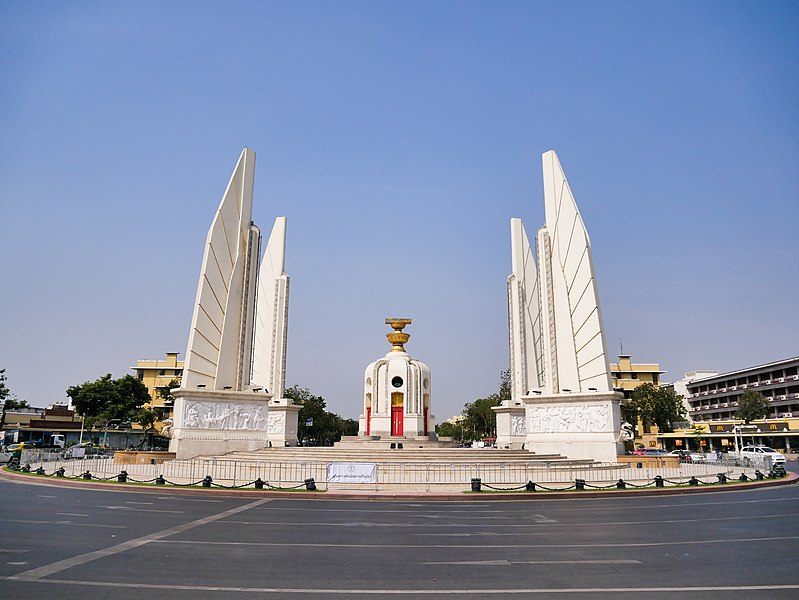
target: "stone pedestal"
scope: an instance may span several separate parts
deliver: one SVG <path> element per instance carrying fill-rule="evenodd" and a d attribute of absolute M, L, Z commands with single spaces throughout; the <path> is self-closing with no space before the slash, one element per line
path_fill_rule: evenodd
<path fill-rule="evenodd" d="M 521 449 L 526 440 L 527 432 L 524 405 L 519 401 L 492 407 L 492 409 L 496 414 L 496 419 L 497 437 L 496 442 L 497 448 L 504 449 Z"/>
<path fill-rule="evenodd" d="M 524 449 L 541 454 L 556 453 L 572 459 L 590 459 L 601 462 L 616 463 L 618 455 L 624 454 L 623 443 L 619 441 L 621 418 L 619 402 L 623 395 L 615 392 L 588 392 L 571 394 L 522 396 L 521 400 L 525 408 L 525 423 L 527 432 Z"/>
<path fill-rule="evenodd" d="M 268 422 L 270 394 L 259 392 L 192 389 L 180 388 L 172 393 L 175 399 L 173 422 L 169 451 L 174 452 L 178 460 L 191 458 L 201 455 L 219 455 L 235 451 L 251 451 L 267 447 L 269 443 Z"/>
<path fill-rule="evenodd" d="M 293 404 L 291 399 L 283 398 L 276 400 L 269 401 L 269 412 L 267 420 L 267 427 L 268 439 L 272 447 L 298 446 L 298 414 L 301 408 L 300 405 Z"/>

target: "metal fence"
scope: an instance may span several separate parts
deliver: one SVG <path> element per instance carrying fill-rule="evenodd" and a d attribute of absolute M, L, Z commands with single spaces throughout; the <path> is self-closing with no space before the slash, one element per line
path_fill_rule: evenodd
<path fill-rule="evenodd" d="M 31 470 L 44 469 L 47 475 L 62 469 L 66 477 L 78 477 L 87 472 L 96 479 L 113 479 L 124 470 L 131 482 L 152 482 L 159 478 L 176 485 L 196 485 L 208 476 L 217 485 L 228 487 L 251 487 L 258 478 L 269 487 L 287 489 L 297 487 L 312 478 L 321 489 L 420 490 L 468 489 L 472 479 L 479 479 L 487 485 L 508 489 L 523 486 L 530 482 L 556 489 L 568 489 L 578 478 L 596 487 L 605 486 L 623 480 L 632 484 L 652 482 L 658 475 L 673 484 L 686 483 L 691 477 L 713 481 L 722 473 L 731 478 L 737 478 L 744 470 L 753 479 L 755 469 L 768 469 L 771 465 L 750 464 L 747 468 L 733 460 L 710 463 L 683 463 L 676 467 L 667 467 L 662 465 L 601 463 L 572 465 L 554 462 L 519 461 L 503 462 L 482 461 L 468 462 L 375 462 L 376 482 L 367 484 L 327 484 L 328 461 L 270 461 L 215 459 L 174 460 L 156 464 L 132 464 L 115 462 L 110 455 L 65 459 L 61 452 L 24 451 L 21 458 L 21 465 L 30 465 Z"/>

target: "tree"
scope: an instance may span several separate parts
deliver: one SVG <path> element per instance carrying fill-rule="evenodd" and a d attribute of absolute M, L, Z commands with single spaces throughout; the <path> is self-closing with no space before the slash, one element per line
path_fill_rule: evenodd
<path fill-rule="evenodd" d="M 510 400 L 512 395 L 511 384 L 510 369 L 501 372 L 500 377 L 499 393 L 499 397 L 500 401 Z"/>
<path fill-rule="evenodd" d="M 72 399 L 72 403 L 78 413 L 85 417 L 85 422 L 90 431 L 98 421 L 107 421 L 111 419 L 126 419 L 130 416 L 135 416 L 136 411 L 151 400 L 146 387 L 141 381 L 130 374 L 116 380 L 112 379 L 109 373 L 97 380 L 68 388 L 66 394 Z"/>
<path fill-rule="evenodd" d="M 634 389 L 628 402 L 626 414 L 636 419 L 640 418 L 645 425 L 655 424 L 662 433 L 672 432 L 674 423 L 685 418 L 686 412 L 683 403 L 683 397 L 672 390 L 657 387 L 650 383 L 646 383 Z"/>
<path fill-rule="evenodd" d="M 436 425 L 436 432 L 439 437 L 450 437 L 459 442 L 462 441 L 463 428 L 460 423 L 455 424 L 448 422 L 444 422 Z"/>
<path fill-rule="evenodd" d="M 463 413 L 465 418 L 463 427 L 469 431 L 463 436 L 472 440 L 495 436 L 496 430 L 496 413 L 490 408 L 501 403 L 499 394 L 493 394 L 485 398 L 478 399 L 471 403 L 465 405 Z"/>
<path fill-rule="evenodd" d="M 10 410 L 30 407 L 26 400 L 18 400 L 10 391 L 6 384 L 5 368 L 0 370 L 0 400 L 2 403 L 2 411 L 0 414 L 0 430 L 2 430 L 5 423 L 6 412 Z"/>
<path fill-rule="evenodd" d="M 312 394 L 308 389 L 300 388 L 296 385 L 285 391 L 285 397 L 302 406 L 298 415 L 298 441 L 304 445 L 331 445 L 340 439 L 344 435 L 358 435 L 358 422 L 353 419 L 346 419 L 326 410 L 326 403 L 323 397 Z"/>
<path fill-rule="evenodd" d="M 171 392 L 171 390 L 175 388 L 179 388 L 181 384 L 181 379 L 177 378 L 171 380 L 166 386 L 157 388 L 157 394 L 164 402 L 164 404 L 171 404 L 174 402 L 174 398 Z"/>
<path fill-rule="evenodd" d="M 746 390 L 738 400 L 738 409 L 735 414 L 736 418 L 743 419 L 747 425 L 752 420 L 760 419 L 769 415 L 770 409 L 768 402 L 761 393 L 753 390 Z"/>
<path fill-rule="evenodd" d="M 0 401 L 5 401 L 10 394 L 10 391 L 6 385 L 6 381 L 7 379 L 5 373 L 5 368 L 0 369 Z"/>

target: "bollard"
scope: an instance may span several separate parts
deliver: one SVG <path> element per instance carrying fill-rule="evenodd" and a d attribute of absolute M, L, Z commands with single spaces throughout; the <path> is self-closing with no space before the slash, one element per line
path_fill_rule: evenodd
<path fill-rule="evenodd" d="M 82 478 L 85 480 L 90 480 L 93 478 L 88 470 L 83 473 Z"/>
<path fill-rule="evenodd" d="M 584 490 L 585 488 L 585 480 L 583 479 L 576 479 L 575 482 L 575 489 L 579 491 Z"/>
<path fill-rule="evenodd" d="M 761 471 L 757 470 L 755 472 L 755 477 L 757 481 L 763 481 L 764 479 L 764 475 Z M 744 481 L 746 480 L 741 480 Z"/>
<path fill-rule="evenodd" d="M 745 473 L 741 473 L 739 480 L 741 482 L 745 482 L 749 480 L 749 478 Z M 760 473 L 760 477 L 764 476 L 762 475 L 764 474 Z M 759 473 L 759 471 L 755 474 Z"/>
<path fill-rule="evenodd" d="M 307 491 L 316 491 L 317 489 L 315 484 L 315 480 L 311 478 L 303 480 Z"/>
<path fill-rule="evenodd" d="M 36 474 L 41 475 L 45 475 L 45 471 L 43 467 L 41 466 L 35 470 Z"/>
<path fill-rule="evenodd" d="M 697 486 L 700 484 L 699 483 L 698 479 L 694 476 L 693 476 L 689 479 L 688 484 L 690 486 Z"/>
<path fill-rule="evenodd" d="M 535 483 L 530 480 L 525 486 L 525 491 L 530 492 L 535 492 L 536 487 Z"/>
<path fill-rule="evenodd" d="M 58 477 L 64 477 L 65 475 L 65 469 L 62 467 L 55 472 L 55 475 Z"/>
<path fill-rule="evenodd" d="M 204 479 L 203 479 L 201 483 L 202 487 L 206 488 L 210 488 L 213 480 L 211 476 L 210 475 L 206 475 Z"/>
<path fill-rule="evenodd" d="M 403 444 L 402 442 L 398 442 L 397 445 L 397 449 L 403 449 Z"/>
<path fill-rule="evenodd" d="M 162 475 L 160 475 L 156 478 L 155 483 L 157 485 L 165 485 L 166 482 Z"/>
<path fill-rule="evenodd" d="M 479 478 L 472 478 L 471 481 L 471 491 L 474 492 L 481 492 L 481 479 Z"/>
<path fill-rule="evenodd" d="M 264 488 L 264 482 L 260 477 L 256 479 L 254 483 L 255 489 L 258 489 L 263 490 Z"/>
<path fill-rule="evenodd" d="M 654 477 L 654 480 L 656 488 L 663 488 L 664 486 L 664 479 L 659 475 L 658 475 Z"/>
<path fill-rule="evenodd" d="M 619 489 L 626 489 L 626 482 L 622 481 L 624 480 L 620 478 L 618 482 L 616 484 L 616 488 Z"/>
<path fill-rule="evenodd" d="M 726 484 L 727 482 L 727 478 L 726 474 L 722 473 L 719 473 L 718 475 L 717 473 L 718 481 L 721 484 Z"/>
<path fill-rule="evenodd" d="M 391 442 L 390 445 L 390 449 L 396 449 L 396 444 L 395 442 Z"/>
<path fill-rule="evenodd" d="M 128 473 L 124 470 L 123 469 L 117 477 L 119 483 L 126 483 L 128 475 Z"/>

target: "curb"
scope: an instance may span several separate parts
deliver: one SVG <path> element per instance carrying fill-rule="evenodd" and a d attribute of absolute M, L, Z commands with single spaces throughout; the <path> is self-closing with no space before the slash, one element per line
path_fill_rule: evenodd
<path fill-rule="evenodd" d="M 176 494 L 192 496 L 203 496 L 211 494 L 227 497 L 262 497 L 292 499 L 382 501 L 455 501 L 467 502 L 480 501 L 526 501 L 538 499 L 552 499 L 644 497 L 666 495 L 680 495 L 702 493 L 716 493 L 757 489 L 795 484 L 799 479 L 799 474 L 790 471 L 785 478 L 743 483 L 728 483 L 721 487 L 710 485 L 691 487 L 674 487 L 616 490 L 592 490 L 559 492 L 539 491 L 527 493 L 516 493 L 484 491 L 480 492 L 424 492 L 366 491 L 348 492 L 339 490 L 323 492 L 303 492 L 243 489 L 236 490 L 187 487 L 139 486 L 47 477 L 18 473 L 2 468 L 0 472 L 0 481 L 57 487 L 81 488 L 95 490 L 135 493 Z"/>

